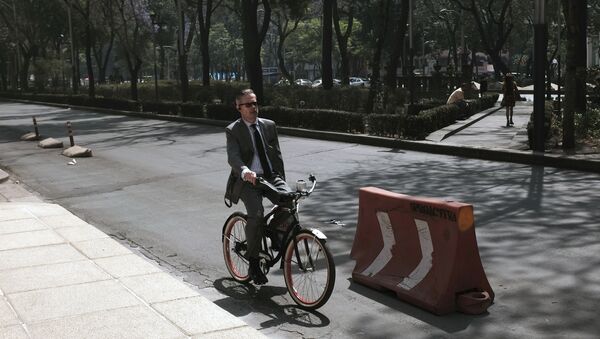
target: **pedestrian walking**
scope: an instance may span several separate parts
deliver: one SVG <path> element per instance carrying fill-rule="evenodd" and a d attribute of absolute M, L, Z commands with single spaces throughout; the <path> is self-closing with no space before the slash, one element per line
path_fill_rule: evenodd
<path fill-rule="evenodd" d="M 506 123 L 506 127 L 514 126 L 513 119 L 513 110 L 518 93 L 518 89 L 513 77 L 512 73 L 506 73 L 504 78 L 504 82 L 502 88 L 503 97 L 502 101 L 502 105 L 505 106 L 506 112 L 506 117 L 507 121 Z"/>

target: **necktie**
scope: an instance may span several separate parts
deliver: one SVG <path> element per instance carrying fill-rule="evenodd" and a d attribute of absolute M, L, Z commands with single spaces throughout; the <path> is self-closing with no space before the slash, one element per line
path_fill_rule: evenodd
<path fill-rule="evenodd" d="M 254 140 L 256 148 L 263 170 L 263 175 L 267 178 L 272 178 L 272 172 L 269 165 L 267 158 L 265 149 L 263 145 L 262 139 L 258 130 L 256 124 L 251 124 L 254 131 Z"/>

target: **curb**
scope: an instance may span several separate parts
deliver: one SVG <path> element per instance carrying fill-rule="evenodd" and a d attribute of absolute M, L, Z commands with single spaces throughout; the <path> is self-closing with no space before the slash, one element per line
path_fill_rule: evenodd
<path fill-rule="evenodd" d="M 0 183 L 2 183 L 8 180 L 9 179 L 9 175 L 1 169 L 0 170 Z"/>
<path fill-rule="evenodd" d="M 600 173 L 600 159 L 586 159 L 582 156 L 501 149 L 466 146 L 446 143 L 442 144 L 431 141 L 413 141 L 366 135 L 304 129 L 278 126 L 277 130 L 282 134 L 292 136 L 339 142 L 354 143 L 371 146 L 381 147 L 455 156 L 495 161 L 518 163 L 522 164 L 576 170 L 589 172 Z M 80 109 L 87 109 L 114 115 L 122 115 L 178 122 L 186 122 L 223 127 L 227 126 L 230 122 L 210 119 L 186 117 L 127 111 L 119 111 L 101 108 L 82 106 L 73 106 L 24 100 L 4 99 L 11 101 L 62 107 L 68 107 Z M 500 109 L 502 107 L 493 107 L 464 122 L 466 123 L 443 134 L 443 139 L 469 126 Z"/>

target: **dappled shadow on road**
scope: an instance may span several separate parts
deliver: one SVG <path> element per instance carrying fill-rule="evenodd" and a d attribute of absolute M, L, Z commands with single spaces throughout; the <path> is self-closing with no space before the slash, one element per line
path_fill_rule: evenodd
<path fill-rule="evenodd" d="M 356 164 L 357 170 L 347 175 L 328 179 L 320 185 L 319 192 L 306 201 L 303 207 L 303 216 L 308 223 L 318 225 L 329 238 L 328 243 L 334 254 L 339 276 L 350 277 L 354 263 L 348 254 L 353 243 L 358 212 L 358 191 L 360 187 L 373 186 L 404 194 L 453 200 L 473 204 L 480 252 L 485 270 L 496 295 L 496 302 L 489 311 L 507 312 L 507 317 L 515 322 L 514 327 L 526 327 L 542 333 L 559 333 L 564 329 L 587 336 L 600 331 L 600 325 L 595 320 L 596 308 L 600 303 L 600 258 L 596 255 L 600 249 L 600 211 L 592 206 L 600 206 L 600 177 L 596 174 L 506 163 L 490 162 L 450 157 L 445 157 L 430 161 L 416 162 L 411 159 L 403 160 L 404 155 L 386 155 L 382 151 L 383 162 L 390 164 L 386 169 L 370 170 L 371 164 Z M 443 318 L 429 318 L 425 313 L 417 312 L 411 313 L 403 307 L 397 309 L 449 332 L 461 329 L 469 323 L 458 318 L 458 325 L 447 326 Z M 472 326 L 483 336 L 489 334 L 485 319 L 477 319 Z M 385 304 L 396 296 L 375 292 L 376 299 Z M 344 227 L 325 222 L 333 216 L 345 223 Z"/>
<path fill-rule="evenodd" d="M 178 137 L 208 134 L 223 133 L 223 128 L 193 124 L 174 122 L 104 114 L 90 111 L 69 110 L 59 111 L 48 110 L 26 113 L 17 117 L 13 115 L 0 115 L 0 119 L 10 118 L 10 120 L 28 118 L 24 120 L 18 120 L 17 124 L 11 125 L 12 134 L 0 136 L 0 142 L 17 140 L 21 135 L 33 130 L 31 116 L 36 115 L 40 133 L 44 135 L 59 139 L 68 137 L 65 123 L 70 120 L 77 145 L 81 140 L 88 146 L 92 146 L 96 148 L 148 143 L 172 143 Z"/>
<path fill-rule="evenodd" d="M 397 298 L 395 293 L 388 291 L 381 292 L 356 283 L 349 279 L 350 283 L 350 290 L 367 298 L 375 301 L 389 308 L 405 314 L 429 324 L 449 333 L 453 333 L 466 329 L 474 319 L 487 317 L 489 313 L 473 316 L 455 313 L 442 317 L 436 315 L 418 308 L 408 303 L 403 302 Z"/>
<path fill-rule="evenodd" d="M 269 328 L 289 324 L 308 328 L 311 327 L 327 327 L 330 323 L 329 318 L 317 311 L 310 311 L 302 309 L 293 303 L 291 304 L 282 305 L 274 300 L 274 298 L 281 298 L 287 294 L 287 289 L 283 287 L 264 285 L 257 287 L 251 284 L 245 284 L 239 283 L 230 278 L 222 278 L 215 281 L 213 285 L 219 291 L 228 297 L 215 301 L 217 305 L 231 313 L 237 317 L 241 317 L 253 312 L 259 312 L 271 318 L 260 325 L 264 328 Z M 287 301 L 287 297 L 282 299 Z"/>

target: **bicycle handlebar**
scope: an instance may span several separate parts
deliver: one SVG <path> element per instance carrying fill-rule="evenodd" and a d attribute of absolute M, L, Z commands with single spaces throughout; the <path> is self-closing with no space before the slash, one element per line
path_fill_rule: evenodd
<path fill-rule="evenodd" d="M 282 196 L 286 196 L 291 197 L 298 198 L 302 196 L 309 196 L 314 190 L 316 186 L 317 182 L 316 177 L 312 174 L 310 174 L 308 179 L 312 184 L 311 188 L 306 191 L 300 191 L 282 192 L 278 191 L 274 186 L 262 177 L 256 177 L 256 181 Z"/>

